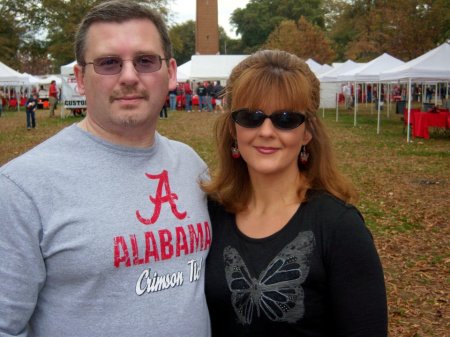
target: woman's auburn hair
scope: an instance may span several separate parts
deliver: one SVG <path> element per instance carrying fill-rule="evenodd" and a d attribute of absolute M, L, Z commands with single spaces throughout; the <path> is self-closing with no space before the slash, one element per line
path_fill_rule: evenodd
<path fill-rule="evenodd" d="M 231 147 L 235 145 L 235 123 L 231 117 L 231 112 L 240 108 L 257 109 L 265 103 L 269 102 L 283 109 L 302 112 L 306 116 L 305 125 L 307 131 L 311 133 L 312 138 L 306 147 L 310 155 L 307 165 L 299 164 L 299 172 L 302 184 L 298 188 L 299 202 L 305 200 L 307 190 L 312 189 L 325 191 L 346 202 L 355 203 L 357 198 L 356 192 L 351 183 L 338 171 L 331 147 L 330 139 L 322 122 L 316 115 L 320 102 L 320 83 L 307 64 L 297 56 L 283 51 L 275 50 L 261 50 L 246 58 L 233 68 L 224 92 L 227 107 L 225 112 L 216 120 L 214 127 L 214 137 L 217 157 L 216 166 L 210 171 L 211 181 L 202 181 L 201 186 L 208 196 L 222 204 L 226 210 L 235 213 L 245 209 L 251 197 L 252 189 L 246 162 L 241 158 L 236 159 L 231 157 Z"/>

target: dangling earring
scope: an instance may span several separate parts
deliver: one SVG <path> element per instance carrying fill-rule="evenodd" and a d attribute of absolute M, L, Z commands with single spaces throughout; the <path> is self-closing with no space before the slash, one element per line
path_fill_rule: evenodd
<path fill-rule="evenodd" d="M 241 156 L 240 152 L 238 148 L 237 142 L 235 139 L 234 144 L 231 148 L 231 156 L 235 159 L 237 159 L 241 157 Z"/>
<path fill-rule="evenodd" d="M 302 165 L 306 165 L 308 163 L 309 153 L 307 152 L 306 145 L 302 145 L 299 158 Z"/>

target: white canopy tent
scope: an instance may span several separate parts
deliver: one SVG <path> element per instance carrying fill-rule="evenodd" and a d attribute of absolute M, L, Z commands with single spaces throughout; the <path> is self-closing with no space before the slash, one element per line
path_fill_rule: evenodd
<path fill-rule="evenodd" d="M 316 75 L 317 76 L 318 76 L 333 69 L 333 67 L 327 64 L 324 64 L 320 66 L 320 68 L 315 71 L 314 71 Z"/>
<path fill-rule="evenodd" d="M 346 72 L 361 66 L 364 63 L 357 63 L 351 60 L 347 60 L 347 61 L 343 63 L 338 65 L 329 71 L 319 75 L 318 79 L 319 79 L 321 83 L 335 83 L 339 82 L 338 76 Z"/>
<path fill-rule="evenodd" d="M 0 87 L 10 87 L 14 88 L 15 95 L 17 99 L 17 110 L 20 111 L 20 98 L 18 94 L 18 89 L 25 86 L 29 85 L 28 76 L 21 73 L 11 68 L 4 63 L 0 62 Z"/>
<path fill-rule="evenodd" d="M 240 62 L 245 59 L 249 55 L 193 55 L 191 59 L 191 68 L 190 79 L 200 81 L 204 80 L 209 81 L 219 80 L 226 81 L 230 75 L 233 68 Z"/>
<path fill-rule="evenodd" d="M 317 62 L 311 58 L 310 58 L 304 62 L 309 66 L 309 67 L 311 70 L 312 71 L 316 74 L 319 69 L 320 69 L 322 65 Z"/>
<path fill-rule="evenodd" d="M 51 83 L 53 80 L 55 81 L 57 86 L 60 87 L 62 83 L 61 76 L 57 75 L 48 75 L 44 76 L 38 77 L 38 84 L 43 84 L 47 85 Z"/>
<path fill-rule="evenodd" d="M 404 64 L 404 62 L 386 53 L 385 53 L 365 64 L 363 64 L 348 71 L 338 75 L 338 80 L 344 82 L 354 82 L 354 87 L 356 88 L 358 83 L 372 83 L 377 82 L 378 86 L 377 92 L 381 92 L 380 88 L 379 75 L 383 70 L 388 69 Z M 381 118 L 380 114 L 381 110 L 381 95 L 378 95 L 378 111 L 377 134 L 380 130 L 380 122 Z M 358 97 L 355 98 L 354 113 L 354 125 L 356 125 L 357 105 Z"/>
<path fill-rule="evenodd" d="M 1 62 L 0 63 L 0 85 L 17 86 L 24 85 L 28 84 L 28 76 L 21 73 L 13 69 Z"/>
<path fill-rule="evenodd" d="M 35 86 L 40 84 L 41 82 L 41 78 L 35 76 L 27 73 L 22 74 L 26 76 L 27 76 L 28 82 L 31 86 Z"/>
<path fill-rule="evenodd" d="M 72 62 L 68 64 L 61 66 L 60 71 L 61 71 L 61 75 L 74 75 L 74 67 L 77 63 L 76 59 L 75 61 Z"/>
<path fill-rule="evenodd" d="M 381 72 L 379 76 L 379 81 L 408 81 L 408 118 L 407 122 L 410 126 L 411 96 L 411 85 L 412 81 L 450 81 L 450 43 L 445 43 L 404 64 L 385 71 Z M 408 126 L 407 131 L 407 142 L 410 142 L 410 129 Z"/>
<path fill-rule="evenodd" d="M 393 68 L 381 72 L 379 76 L 379 81 L 406 80 L 419 80 L 430 81 L 441 80 L 445 81 L 450 80 L 450 43 L 444 43 L 438 47 L 429 51 L 422 55 L 408 62 Z"/>
<path fill-rule="evenodd" d="M 191 67 L 192 61 L 189 61 L 177 67 L 177 81 L 180 82 L 185 82 L 185 81 L 190 79 L 191 73 Z"/>
<path fill-rule="evenodd" d="M 332 98 L 335 102 L 336 112 L 336 122 L 338 119 L 338 106 L 339 100 L 338 93 L 340 92 L 340 88 L 338 76 L 346 72 L 359 67 L 364 64 L 360 63 L 357 63 L 351 60 L 348 60 L 345 62 L 337 65 L 332 69 L 319 75 L 318 78 L 321 83 L 321 101 Z"/>
<path fill-rule="evenodd" d="M 62 66 L 61 65 L 60 72 L 61 70 L 62 92 L 62 98 L 61 113 L 61 117 L 64 117 L 63 108 L 70 109 L 86 109 L 86 98 L 78 93 L 77 84 L 76 79 L 74 73 L 74 67 L 77 63 L 77 60 L 70 63 Z"/>
<path fill-rule="evenodd" d="M 394 67 L 399 66 L 405 63 L 405 62 L 394 57 L 386 53 L 385 53 L 369 62 L 364 66 L 360 68 L 355 74 L 355 80 L 358 82 L 379 82 L 379 76 L 382 71 L 386 69 L 390 69 Z"/>

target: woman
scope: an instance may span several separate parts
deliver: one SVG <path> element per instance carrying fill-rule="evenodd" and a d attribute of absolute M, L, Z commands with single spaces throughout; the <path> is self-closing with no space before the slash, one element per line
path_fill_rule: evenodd
<path fill-rule="evenodd" d="M 320 119 L 315 115 L 319 105 L 319 81 L 300 58 L 285 52 L 265 50 L 257 52 L 244 60 L 233 69 L 225 90 L 229 111 L 221 115 L 215 128 L 218 158 L 218 163 L 210 182 L 203 182 L 203 187 L 210 197 L 210 213 L 213 230 L 213 241 L 206 265 L 206 293 L 212 321 L 213 336 L 346 336 L 387 336 L 387 306 L 382 267 L 371 236 L 359 211 L 350 204 L 356 197 L 354 190 L 344 177 L 338 173 L 332 155 L 330 141 Z"/>

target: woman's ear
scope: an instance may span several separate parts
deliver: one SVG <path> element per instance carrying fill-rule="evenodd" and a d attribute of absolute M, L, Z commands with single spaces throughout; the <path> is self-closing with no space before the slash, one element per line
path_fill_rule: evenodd
<path fill-rule="evenodd" d="M 305 128 L 305 129 L 302 139 L 302 145 L 306 145 L 311 141 L 312 137 L 313 137 L 311 132 L 307 129 L 309 128 Z"/>
<path fill-rule="evenodd" d="M 228 119 L 228 125 L 229 131 L 233 139 L 236 139 L 236 129 L 234 121 L 233 123 L 230 116 L 230 119 Z"/>

